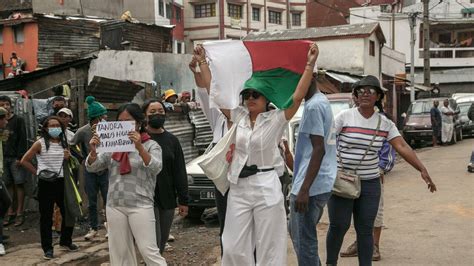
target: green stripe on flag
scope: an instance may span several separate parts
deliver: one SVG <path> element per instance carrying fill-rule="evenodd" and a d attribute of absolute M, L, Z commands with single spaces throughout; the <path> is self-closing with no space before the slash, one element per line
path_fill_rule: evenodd
<path fill-rule="evenodd" d="M 254 72 L 249 80 L 246 81 L 244 85 L 244 89 L 252 89 L 261 93 L 271 102 L 280 109 L 286 109 L 292 106 L 293 102 L 292 96 L 302 75 L 282 68 L 277 68 L 265 71 Z"/>

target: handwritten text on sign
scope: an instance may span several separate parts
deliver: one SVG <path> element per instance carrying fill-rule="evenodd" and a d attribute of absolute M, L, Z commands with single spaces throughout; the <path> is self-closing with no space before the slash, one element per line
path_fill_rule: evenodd
<path fill-rule="evenodd" d="M 130 152 L 135 150 L 135 146 L 128 136 L 129 132 L 135 131 L 135 121 L 113 121 L 111 122 L 102 122 L 98 123 L 96 131 L 100 139 L 100 143 L 97 148 L 97 152 Z"/>

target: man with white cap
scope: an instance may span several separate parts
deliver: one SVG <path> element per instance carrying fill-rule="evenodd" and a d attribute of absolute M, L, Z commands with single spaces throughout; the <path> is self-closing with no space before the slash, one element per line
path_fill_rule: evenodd
<path fill-rule="evenodd" d="M 69 144 L 70 143 L 71 143 L 74 136 L 74 133 L 70 130 L 68 128 L 73 118 L 73 114 L 71 110 L 67 108 L 62 108 L 57 112 L 57 116 L 60 118 L 61 122 L 66 129 L 66 138 Z"/>

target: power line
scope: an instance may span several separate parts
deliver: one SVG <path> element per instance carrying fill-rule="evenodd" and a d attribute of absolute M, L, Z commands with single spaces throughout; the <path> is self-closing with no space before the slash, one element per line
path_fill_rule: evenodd
<path fill-rule="evenodd" d="M 430 8 L 429 11 L 430 11 L 436 7 L 444 1 L 442 0 L 440 0 L 437 4 Z"/>

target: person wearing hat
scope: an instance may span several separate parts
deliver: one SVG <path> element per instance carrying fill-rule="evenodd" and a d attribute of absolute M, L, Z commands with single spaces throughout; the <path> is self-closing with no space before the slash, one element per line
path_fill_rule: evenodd
<path fill-rule="evenodd" d="M 382 147 L 378 152 L 379 158 L 379 168 L 381 184 L 381 192 L 378 211 L 374 223 L 374 234 L 373 232 L 374 240 L 374 247 L 372 259 L 373 261 L 377 261 L 381 260 L 380 247 L 380 240 L 382 232 L 384 212 L 384 179 L 387 174 L 391 171 L 395 164 L 396 156 L 396 152 L 387 140 L 384 140 Z M 340 253 L 340 257 L 355 257 L 358 255 L 357 246 L 357 241 L 355 241 L 350 245 L 348 246 L 346 250 Z M 354 103 L 354 109 L 359 107 L 358 101 L 356 96 L 356 92 L 355 88 L 358 87 L 359 81 L 358 81 L 352 85 L 353 90 L 352 93 Z M 385 116 L 387 116 L 385 112 L 380 112 L 379 108 L 379 113 Z"/>
<path fill-rule="evenodd" d="M 394 123 L 386 117 L 375 111 L 376 106 L 382 111 L 382 101 L 384 93 L 377 78 L 369 75 L 363 78 L 355 88 L 355 93 L 360 107 L 344 110 L 335 117 L 335 128 L 338 139 L 337 148 L 339 170 L 349 172 L 358 176 L 361 181 L 360 197 L 351 199 L 332 194 L 328 204 L 328 211 L 330 224 L 327 236 L 327 265 L 337 265 L 338 258 L 344 237 L 351 224 L 351 216 L 354 215 L 354 224 L 357 235 L 357 248 L 359 265 L 372 265 L 372 260 L 374 245 L 373 231 L 375 219 L 378 211 L 381 192 L 381 186 L 379 166 L 379 154 L 383 141 L 387 140 L 398 153 L 412 166 L 419 171 L 430 192 L 435 192 L 437 189 L 427 170 L 416 154 L 401 136 Z"/>
<path fill-rule="evenodd" d="M 235 144 L 228 153 L 227 159 L 230 164 L 228 172 L 228 177 L 230 184 L 228 195 L 224 230 L 222 238 L 223 246 L 222 265 L 287 265 L 287 230 L 286 215 L 279 177 L 283 172 L 283 159 L 277 147 L 288 121 L 295 115 L 309 88 L 313 71 L 319 52 L 316 42 L 308 46 L 307 62 L 295 90 L 290 96 L 291 101 L 287 106 L 280 100 L 280 107 L 287 107 L 283 110 L 268 110 L 269 98 L 278 100 L 279 93 L 271 90 L 272 86 L 268 87 L 264 77 L 253 77 L 245 82 L 244 89 L 241 93 L 243 105 L 232 110 L 226 109 L 221 109 L 229 122 L 237 123 Z M 206 84 L 210 84 L 210 70 L 205 59 L 205 50 L 201 47 L 195 55 L 200 63 L 200 68 Z M 271 81 L 280 80 L 278 76 L 272 76 Z M 278 102 L 272 101 L 278 106 Z"/>
<path fill-rule="evenodd" d="M 91 173 L 85 170 L 85 189 L 88 199 L 89 222 L 90 228 L 89 232 L 85 236 L 85 240 L 93 240 L 98 233 L 99 225 L 97 210 L 97 195 L 100 191 L 104 207 L 106 204 L 108 188 L 108 174 L 107 169 L 98 173 Z M 101 103 L 97 102 L 93 96 L 87 96 L 86 101 L 88 107 L 87 112 L 89 123 L 78 129 L 76 133 L 71 141 L 70 145 L 79 145 L 84 157 L 85 158 L 89 152 L 89 143 L 94 133 L 97 123 L 107 120 L 107 110 Z"/>
<path fill-rule="evenodd" d="M 177 102 L 178 96 L 174 90 L 173 89 L 170 89 L 166 90 L 163 96 L 164 103 L 166 110 L 170 111 L 174 110 L 174 104 Z"/>
<path fill-rule="evenodd" d="M 165 101 L 172 104 L 176 103 L 177 99 L 178 99 L 178 95 L 176 93 L 173 89 L 169 89 L 165 91 Z"/>
<path fill-rule="evenodd" d="M 0 257 L 6 254 L 5 248 L 3 244 L 4 237 L 3 232 L 3 221 L 4 217 L 8 210 L 11 204 L 11 199 L 8 190 L 3 181 L 0 178 Z M 5 129 L 8 123 L 8 118 L 9 112 L 4 108 L 0 106 L 0 130 Z M 3 174 L 3 144 L 4 143 L 0 142 L 0 176 L 4 175 Z"/>
<path fill-rule="evenodd" d="M 191 101 L 191 93 L 187 91 L 183 91 L 181 94 L 181 100 L 179 100 L 183 103 L 187 103 Z"/>
<path fill-rule="evenodd" d="M 67 108 L 62 108 L 57 112 L 57 116 L 60 118 L 61 122 L 66 129 L 66 137 L 68 142 L 70 143 L 72 140 L 74 136 L 74 134 L 70 129 L 69 131 L 68 127 L 72 121 L 73 117 L 73 114 L 71 110 Z"/>

